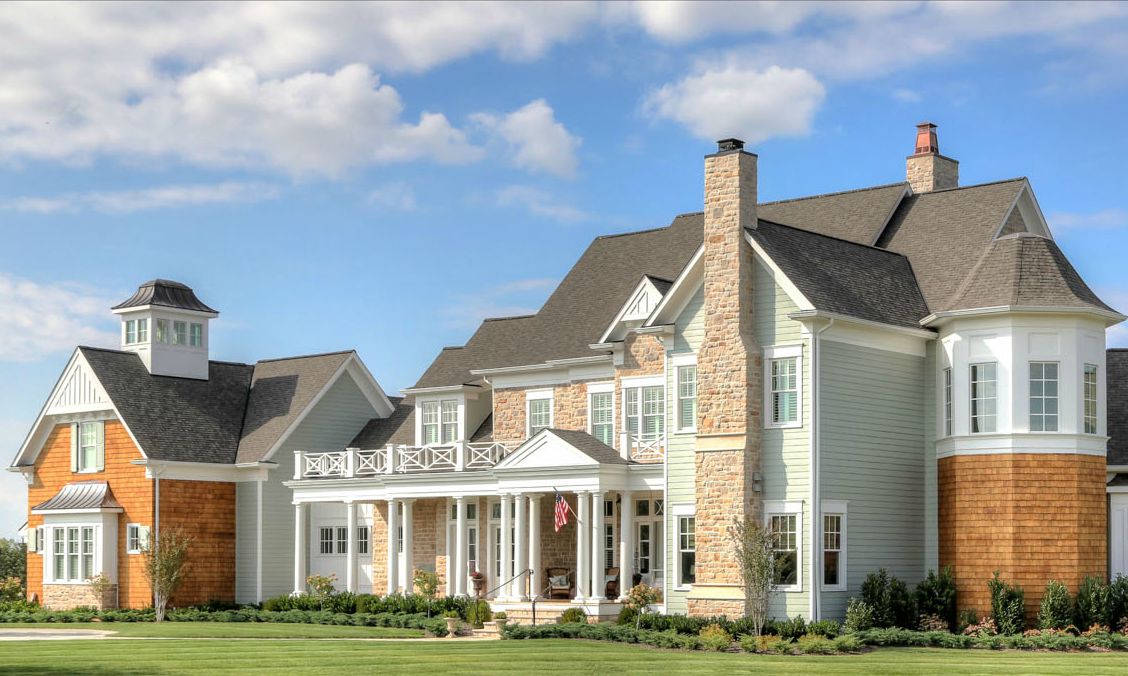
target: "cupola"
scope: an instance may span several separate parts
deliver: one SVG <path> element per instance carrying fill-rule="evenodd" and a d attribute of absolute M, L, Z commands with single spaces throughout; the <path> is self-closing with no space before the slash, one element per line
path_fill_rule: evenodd
<path fill-rule="evenodd" d="M 156 279 L 143 283 L 130 298 L 113 307 L 112 311 L 121 317 L 121 350 L 137 353 L 152 375 L 188 378 L 206 380 L 209 372 L 209 321 L 218 316 L 218 312 L 200 301 L 191 288 L 179 282 L 161 279 Z"/>

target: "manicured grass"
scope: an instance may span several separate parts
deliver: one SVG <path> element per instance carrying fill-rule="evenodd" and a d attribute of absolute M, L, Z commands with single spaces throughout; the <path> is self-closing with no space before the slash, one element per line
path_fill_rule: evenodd
<path fill-rule="evenodd" d="M 510 673 L 633 674 L 767 673 L 798 674 L 822 673 L 878 675 L 889 674 L 988 674 L 1011 673 L 1064 674 L 1122 674 L 1128 672 L 1128 655 L 1120 653 L 1051 653 L 889 648 L 858 655 L 830 656 L 769 656 L 666 651 L 630 645 L 573 640 L 499 641 L 291 641 L 92 640 L 0 643 L 0 673 L 39 674 L 195 674 L 204 673 L 277 674 L 404 673 L 446 674 Z"/>
<path fill-rule="evenodd" d="M 280 638 L 293 639 L 316 638 L 415 638 L 422 637 L 427 633 L 419 629 L 279 623 L 174 622 L 152 623 L 122 623 L 99 622 L 95 623 L 22 623 L 0 624 L 0 631 L 6 628 L 32 628 L 58 630 L 77 629 L 90 629 L 115 632 L 117 636 L 130 637 L 203 638 Z M 0 644 L 0 652 L 4 651 Z"/>

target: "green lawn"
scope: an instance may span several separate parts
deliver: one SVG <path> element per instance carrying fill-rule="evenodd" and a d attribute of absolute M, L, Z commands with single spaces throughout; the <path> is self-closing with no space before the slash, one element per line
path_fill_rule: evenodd
<path fill-rule="evenodd" d="M 665 651 L 630 645 L 569 640 L 489 641 L 391 641 L 387 642 L 274 640 L 270 641 L 96 640 L 80 641 L 0 642 L 0 674 L 197 674 L 201 673 L 282 674 L 398 673 L 455 674 L 504 673 L 636 674 L 767 673 L 800 674 L 821 673 L 878 675 L 885 674 L 1128 674 L 1128 654 L 1002 652 L 887 648 L 860 655 L 813 657 L 766 656 Z"/>
<path fill-rule="evenodd" d="M 131 637 L 208 638 L 279 638 L 294 639 L 317 638 L 416 638 L 425 636 L 424 630 L 393 628 L 280 623 L 171 622 L 155 623 L 99 623 L 21 623 L 0 624 L 0 631 L 7 628 L 70 629 L 90 629 L 116 632 L 118 636 Z M 4 644 L 0 644 L 0 653 L 4 652 Z"/>

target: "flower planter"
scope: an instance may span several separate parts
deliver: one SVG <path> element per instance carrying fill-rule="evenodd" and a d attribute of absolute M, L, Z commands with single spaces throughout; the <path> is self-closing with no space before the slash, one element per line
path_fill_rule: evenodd
<path fill-rule="evenodd" d="M 456 637 L 460 622 L 460 618 L 445 618 L 449 637 Z"/>

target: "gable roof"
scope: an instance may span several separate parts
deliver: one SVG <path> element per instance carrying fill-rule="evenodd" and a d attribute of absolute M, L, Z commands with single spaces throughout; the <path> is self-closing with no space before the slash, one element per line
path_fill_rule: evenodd
<path fill-rule="evenodd" d="M 867 245 L 872 245 L 902 198 L 908 191 L 908 183 L 902 182 L 873 187 L 759 204 L 756 209 L 758 218 L 817 232 L 833 237 Z"/>
<path fill-rule="evenodd" d="M 185 462 L 229 463 L 234 461 L 240 438 L 248 392 L 254 367 L 248 365 L 213 361 L 209 363 L 209 379 L 203 380 L 150 375 L 137 353 L 80 346 L 81 352 L 117 409 L 124 422 L 149 458 Z"/>
<path fill-rule="evenodd" d="M 1108 465 L 1128 465 L 1128 348 L 1113 348 L 1106 351 L 1106 369 L 1107 385 L 1106 406 L 1107 432 L 1110 438 L 1108 442 L 1107 461 Z"/>
<path fill-rule="evenodd" d="M 334 353 L 260 361 L 255 365 L 246 407 L 246 411 L 235 461 L 239 463 L 257 462 L 264 459 L 276 443 L 338 372 L 348 359 L 354 355 L 353 350 Z"/>
<path fill-rule="evenodd" d="M 887 251 L 760 219 L 757 228 L 747 230 L 749 235 L 781 269 L 787 277 L 817 309 L 875 322 L 919 329 L 919 319 L 929 313 L 918 287 L 911 267 L 906 257 Z"/>
<path fill-rule="evenodd" d="M 349 444 L 349 448 L 372 449 L 383 448 L 389 444 L 398 445 L 413 445 L 415 441 L 414 419 L 415 413 L 414 401 L 410 398 L 396 397 L 389 397 L 394 407 L 393 412 L 386 418 L 374 418 L 369 421 Z"/>
<path fill-rule="evenodd" d="M 546 430 L 560 438 L 574 448 L 601 464 L 630 464 L 619 452 L 586 432 L 553 428 Z"/>

